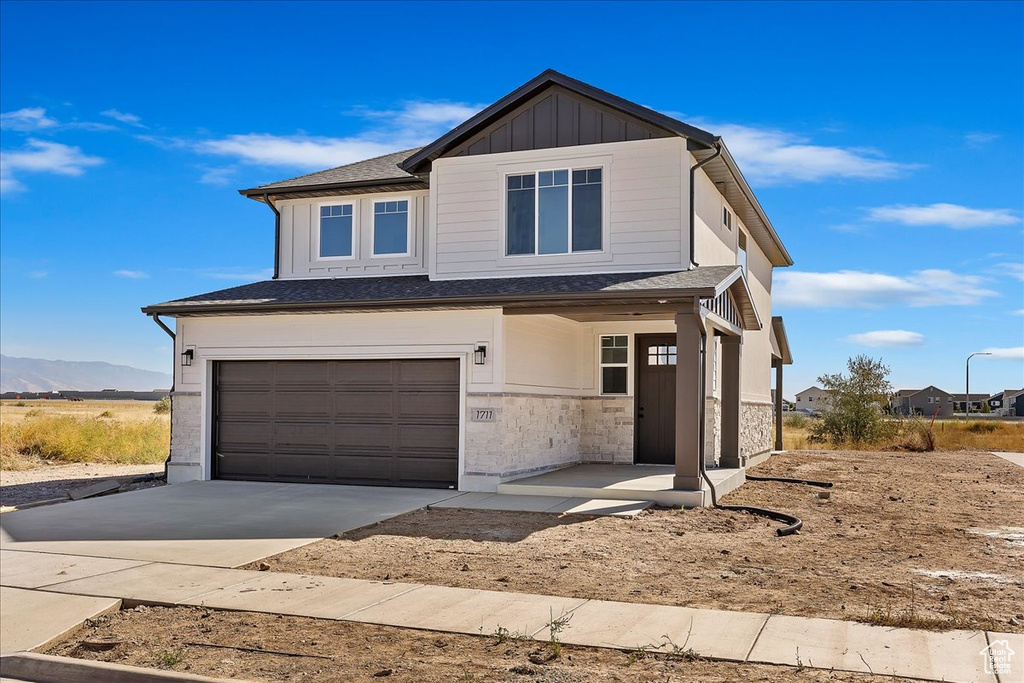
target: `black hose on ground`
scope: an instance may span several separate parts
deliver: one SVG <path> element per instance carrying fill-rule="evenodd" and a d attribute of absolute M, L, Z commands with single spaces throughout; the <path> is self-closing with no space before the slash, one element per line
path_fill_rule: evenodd
<path fill-rule="evenodd" d="M 780 477 L 769 477 L 746 474 L 745 479 L 751 481 L 767 481 L 787 483 L 801 484 L 823 488 L 833 488 L 834 484 L 832 482 L 828 482 L 800 479 Z"/>

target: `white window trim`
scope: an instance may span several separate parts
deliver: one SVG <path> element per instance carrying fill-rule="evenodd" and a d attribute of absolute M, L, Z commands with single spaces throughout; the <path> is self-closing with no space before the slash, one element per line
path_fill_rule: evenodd
<path fill-rule="evenodd" d="M 369 208 L 370 222 L 369 234 L 370 238 L 370 259 L 381 259 L 409 257 L 414 255 L 412 250 L 413 244 L 414 202 L 412 196 L 396 196 L 383 199 L 371 199 Z M 376 230 L 375 215 L 375 204 L 380 203 L 393 202 L 404 201 L 408 202 L 406 240 L 406 251 L 401 253 L 376 254 L 375 249 L 375 236 Z"/>
<path fill-rule="evenodd" d="M 598 372 L 597 377 L 597 389 L 598 395 L 603 396 L 623 397 L 632 395 L 632 387 L 631 383 L 632 377 L 631 362 L 634 346 L 634 335 L 629 333 L 601 332 L 596 335 Z M 626 356 L 626 363 L 604 363 L 602 359 L 602 338 L 607 337 L 617 337 L 622 336 L 627 337 Z M 626 367 L 626 391 L 622 393 L 610 393 L 604 391 L 603 380 L 603 371 L 604 367 Z"/>
<path fill-rule="evenodd" d="M 524 164 L 522 168 L 505 170 L 500 173 L 501 213 L 500 219 L 502 228 L 499 250 L 502 259 L 513 260 L 559 258 L 608 254 L 608 243 L 610 238 L 609 221 L 610 208 L 608 198 L 609 170 L 610 164 L 605 161 L 596 161 L 589 163 L 584 160 L 575 160 L 581 163 L 563 163 L 541 166 Z M 568 243 L 570 251 L 557 253 L 508 254 L 508 177 L 533 174 L 535 178 L 534 225 L 535 237 L 535 249 L 539 248 L 539 173 L 560 170 L 569 170 L 568 219 Z M 572 171 L 577 170 L 591 170 L 600 168 L 602 175 L 601 210 L 601 240 L 602 248 L 598 250 L 572 251 Z"/>
<path fill-rule="evenodd" d="M 315 261 L 334 261 L 357 260 L 358 241 L 357 237 L 359 230 L 359 201 L 323 201 L 317 203 L 317 209 L 315 217 L 316 223 L 314 234 L 313 252 Z M 321 209 L 325 206 L 352 206 L 351 256 L 322 256 L 320 251 L 321 237 Z"/>

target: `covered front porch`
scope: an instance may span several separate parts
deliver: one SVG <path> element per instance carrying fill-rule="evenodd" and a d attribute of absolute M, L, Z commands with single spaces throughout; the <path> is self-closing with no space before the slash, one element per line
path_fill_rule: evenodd
<path fill-rule="evenodd" d="M 673 465 L 639 465 L 581 464 L 500 484 L 497 490 L 499 494 L 582 498 L 608 500 L 639 501 L 651 501 L 658 505 L 669 507 L 703 507 L 711 504 L 710 491 L 706 483 L 702 482 L 699 489 L 681 489 L 676 486 L 676 471 Z M 730 492 L 745 483 L 745 468 L 716 467 L 707 469 L 707 473 L 715 487 L 718 497 Z M 757 462 L 767 458 L 766 454 L 758 457 Z"/>

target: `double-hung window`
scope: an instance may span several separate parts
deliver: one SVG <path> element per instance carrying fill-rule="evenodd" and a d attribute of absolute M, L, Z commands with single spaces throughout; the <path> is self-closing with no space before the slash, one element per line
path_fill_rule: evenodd
<path fill-rule="evenodd" d="M 350 204 L 342 204 L 340 205 L 321 205 L 320 210 L 319 243 L 319 257 L 324 258 L 348 258 L 353 256 L 353 222 L 354 206 Z"/>
<path fill-rule="evenodd" d="M 373 231 L 373 256 L 390 255 L 405 255 L 409 253 L 409 200 L 398 200 L 396 201 L 380 201 L 374 202 Z"/>
<path fill-rule="evenodd" d="M 601 371 L 601 394 L 628 394 L 628 369 L 629 335 L 601 335 L 600 359 Z"/>
<path fill-rule="evenodd" d="M 601 251 L 602 244 L 602 168 L 583 169 L 557 169 L 525 174 L 508 175 L 507 180 L 506 255 L 525 255 L 563 254 L 590 251 Z"/>

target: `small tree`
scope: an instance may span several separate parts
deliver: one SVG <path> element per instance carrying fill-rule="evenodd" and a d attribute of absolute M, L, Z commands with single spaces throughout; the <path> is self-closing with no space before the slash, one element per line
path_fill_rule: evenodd
<path fill-rule="evenodd" d="M 895 426 L 885 420 L 885 413 L 892 388 L 888 378 L 890 369 L 879 360 L 875 360 L 863 354 L 847 360 L 848 376 L 841 373 L 821 375 L 817 380 L 829 393 L 828 401 L 823 401 L 821 420 L 811 429 L 811 439 L 836 443 L 851 442 L 855 444 L 873 441 L 893 434 Z"/>

